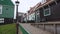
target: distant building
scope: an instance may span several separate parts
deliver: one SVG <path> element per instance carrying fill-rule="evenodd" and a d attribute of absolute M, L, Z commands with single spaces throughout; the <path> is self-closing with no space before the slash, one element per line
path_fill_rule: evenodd
<path fill-rule="evenodd" d="M 0 18 L 0 24 L 1 22 L 6 23 L 12 23 L 13 22 L 14 14 L 14 5 L 11 0 L 0 0 L 0 16 L 1 20 Z"/>
<path fill-rule="evenodd" d="M 28 17 L 27 13 L 24 13 L 23 18 L 23 23 L 26 23 L 28 18 L 27 15 Z"/>
<path fill-rule="evenodd" d="M 19 23 L 23 22 L 24 13 L 18 12 L 18 22 L 21 22 Z"/>
<path fill-rule="evenodd" d="M 40 18 L 39 15 L 37 16 L 36 12 L 39 13 L 39 12 L 35 11 L 37 7 L 38 8 L 39 6 L 41 6 L 41 2 L 40 2 L 34 6 L 34 7 L 30 8 L 30 10 L 28 11 L 28 21 L 32 21 L 32 22 L 35 22 L 36 20 L 39 21 L 37 18 Z M 37 16 L 37 17 L 36 16 Z"/>

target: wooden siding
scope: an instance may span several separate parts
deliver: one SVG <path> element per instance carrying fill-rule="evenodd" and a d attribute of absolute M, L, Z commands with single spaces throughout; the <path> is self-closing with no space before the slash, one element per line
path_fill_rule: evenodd
<path fill-rule="evenodd" d="M 55 20 L 60 20 L 60 3 L 59 3 L 56 5 L 51 7 L 51 14 L 48 18 L 47 16 L 48 20 L 52 20 L 50 21 Z"/>
<path fill-rule="evenodd" d="M 54 5 L 50 6 L 51 11 L 51 15 L 49 16 L 44 16 L 43 13 L 44 12 L 42 7 L 42 9 L 40 8 L 41 9 L 40 12 L 40 16 L 41 20 L 45 19 L 45 21 L 60 21 L 60 2 L 56 5 Z"/>
<path fill-rule="evenodd" d="M 5 18 L 14 18 L 14 7 L 10 6 L 3 6 L 2 10 L 2 14 L 0 14 L 0 17 Z"/>

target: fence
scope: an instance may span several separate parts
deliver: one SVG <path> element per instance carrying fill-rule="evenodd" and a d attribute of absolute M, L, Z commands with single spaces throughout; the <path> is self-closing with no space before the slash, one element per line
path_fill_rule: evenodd
<path fill-rule="evenodd" d="M 28 34 L 28 33 L 19 23 L 19 27 L 22 32 L 22 34 Z"/>
<path fill-rule="evenodd" d="M 52 33 L 53 34 L 60 34 L 60 23 L 37 23 L 33 24 L 35 23 L 30 24 L 41 29 L 46 30 Z"/>

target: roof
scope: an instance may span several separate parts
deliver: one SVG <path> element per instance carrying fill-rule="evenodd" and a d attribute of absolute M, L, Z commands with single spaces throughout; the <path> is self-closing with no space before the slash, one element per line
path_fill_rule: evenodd
<path fill-rule="evenodd" d="M 41 8 L 55 1 L 53 0 L 47 0 L 45 3 L 41 4 L 40 2 L 38 3 L 33 7 L 29 10 L 29 12 L 30 10 L 29 15 L 33 13 L 40 8 Z"/>
<path fill-rule="evenodd" d="M 36 10 L 45 6 L 46 5 L 47 5 L 53 2 L 55 0 L 51 0 L 43 4 L 37 8 L 36 9 Z"/>
<path fill-rule="evenodd" d="M 33 8 L 32 6 L 28 12 L 30 14 L 34 13 L 34 12 L 36 9 L 37 8 L 40 6 L 41 6 L 41 2 L 37 3 Z"/>
<path fill-rule="evenodd" d="M 14 5 L 11 0 L 0 0 L 0 5 L 7 5 L 14 6 Z"/>
<path fill-rule="evenodd" d="M 18 14 L 25 14 L 22 12 L 18 12 Z"/>
<path fill-rule="evenodd" d="M 18 16 L 21 16 L 25 14 L 21 12 L 18 12 Z"/>

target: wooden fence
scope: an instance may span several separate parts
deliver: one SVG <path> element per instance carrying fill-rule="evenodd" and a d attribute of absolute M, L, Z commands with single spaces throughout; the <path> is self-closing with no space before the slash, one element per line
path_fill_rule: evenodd
<path fill-rule="evenodd" d="M 30 24 L 41 29 L 46 30 L 52 33 L 53 34 L 60 34 L 60 23 L 56 22 L 57 23 L 34 23 Z"/>

